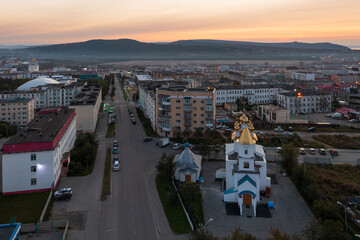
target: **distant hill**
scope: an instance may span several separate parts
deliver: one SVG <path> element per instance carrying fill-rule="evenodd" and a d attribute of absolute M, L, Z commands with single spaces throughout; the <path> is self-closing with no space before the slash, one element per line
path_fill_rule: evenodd
<path fill-rule="evenodd" d="M 184 40 L 167 43 L 146 43 L 130 39 L 104 40 L 99 39 L 82 42 L 41 46 L 36 46 L 18 50 L 19 53 L 39 58 L 68 59 L 114 60 L 204 60 L 265 59 L 311 59 L 319 57 L 337 54 L 343 54 L 351 49 L 343 46 L 330 43 L 303 43 L 299 42 L 279 43 L 265 43 L 234 41 L 210 40 Z"/>

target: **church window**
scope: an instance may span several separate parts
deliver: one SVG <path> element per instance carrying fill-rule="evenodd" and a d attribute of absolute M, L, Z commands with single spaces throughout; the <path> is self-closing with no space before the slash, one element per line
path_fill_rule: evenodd
<path fill-rule="evenodd" d="M 248 149 L 246 147 L 244 151 L 245 151 L 245 154 L 248 154 Z"/>
<path fill-rule="evenodd" d="M 244 162 L 244 168 L 249 168 L 249 162 Z"/>

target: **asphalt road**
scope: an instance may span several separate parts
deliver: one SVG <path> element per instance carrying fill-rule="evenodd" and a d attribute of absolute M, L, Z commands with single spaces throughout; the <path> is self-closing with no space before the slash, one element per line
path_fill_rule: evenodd
<path fill-rule="evenodd" d="M 52 219 L 74 218 L 73 215 L 82 216 L 83 221 L 79 223 L 74 220 L 70 220 L 70 228 L 68 239 L 124 239 L 129 240 L 136 239 L 188 239 L 187 235 L 175 236 L 171 231 L 164 212 L 156 189 L 155 176 L 155 167 L 163 152 L 173 152 L 168 148 L 160 148 L 155 145 L 155 141 L 144 143 L 142 139 L 145 135 L 142 125 L 136 116 L 137 123 L 133 126 L 127 109 L 130 107 L 135 115 L 136 111 L 134 102 L 124 102 L 124 100 L 119 82 L 116 78 L 115 82 L 116 92 L 116 98 L 113 104 L 116 108 L 117 114 L 115 138 L 105 138 L 107 123 L 107 115 L 102 115 L 96 131 L 99 147 L 94 169 L 91 175 L 83 177 L 68 177 L 61 180 L 60 187 L 72 187 L 74 194 L 71 201 L 58 202 L 54 203 Z M 105 201 L 100 200 L 104 166 L 104 161 L 107 147 L 111 147 L 114 139 L 119 142 L 118 154 L 121 170 L 117 172 L 111 171 L 111 196 Z"/>

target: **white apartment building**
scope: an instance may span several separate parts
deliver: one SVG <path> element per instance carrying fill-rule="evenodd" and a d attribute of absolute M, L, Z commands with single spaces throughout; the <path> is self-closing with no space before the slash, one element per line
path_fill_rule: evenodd
<path fill-rule="evenodd" d="M 241 99 L 244 97 L 248 99 L 249 104 L 258 104 L 269 103 L 276 99 L 277 94 L 283 90 L 279 87 L 277 87 L 266 85 L 256 85 L 250 86 L 238 85 L 233 86 L 221 86 L 216 89 L 216 105 L 218 106 L 222 105 L 226 103 L 235 103 L 238 98 Z"/>
<path fill-rule="evenodd" d="M 37 87 L 38 88 L 32 88 L 28 90 L 21 91 L 7 92 L 0 92 L 0 99 L 7 99 L 28 98 L 34 98 L 34 108 L 37 109 L 47 107 L 64 106 L 68 106 L 76 97 L 81 91 L 84 86 L 84 84 L 73 83 L 75 84 L 49 84 Z"/>
<path fill-rule="evenodd" d="M 23 126 L 27 124 L 32 120 L 34 119 L 34 100 L 31 98 L 23 98 L 19 99 L 0 99 L 0 120 L 6 122 L 7 122 L 16 126 Z"/>
<path fill-rule="evenodd" d="M 2 189 L 3 195 L 12 194 L 16 194 L 39 191 L 46 191 L 55 188 L 61 175 L 62 170 L 67 170 L 70 162 L 70 151 L 74 146 L 76 135 L 76 119 L 75 110 L 64 107 L 59 108 L 45 109 L 39 112 L 39 115 L 24 128 L 11 138 L 3 145 L 2 168 Z"/>
<path fill-rule="evenodd" d="M 296 91 L 279 93 L 277 96 L 278 105 L 290 111 L 290 113 L 307 113 L 326 112 L 330 112 L 331 110 L 332 94 L 319 94 L 313 91 L 307 90 L 309 91 Z"/>
<path fill-rule="evenodd" d="M 152 128 L 155 132 L 155 123 L 156 125 L 155 116 L 155 93 L 156 95 L 155 89 L 148 88 L 148 86 L 140 84 L 139 89 L 139 104 L 140 108 L 143 112 L 146 117 L 150 119 Z"/>
<path fill-rule="evenodd" d="M 291 79 L 297 80 L 310 81 L 314 81 L 315 79 L 315 75 L 314 73 L 298 72 L 291 72 Z"/>

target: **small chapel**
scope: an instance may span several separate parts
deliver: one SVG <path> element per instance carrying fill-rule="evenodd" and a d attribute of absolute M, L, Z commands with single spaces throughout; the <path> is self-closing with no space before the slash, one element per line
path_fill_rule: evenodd
<path fill-rule="evenodd" d="M 260 193 L 270 189 L 271 178 L 267 176 L 267 165 L 266 158 L 263 146 L 255 144 L 258 140 L 252 123 L 247 116 L 245 111 L 240 117 L 237 117 L 234 126 L 234 131 L 232 134 L 232 143 L 226 144 L 225 147 L 226 169 L 226 187 L 224 193 L 224 203 L 237 203 L 240 210 L 240 215 L 242 215 L 244 207 L 253 209 L 254 216 L 256 216 L 256 209 L 257 205 L 260 201 Z"/>

